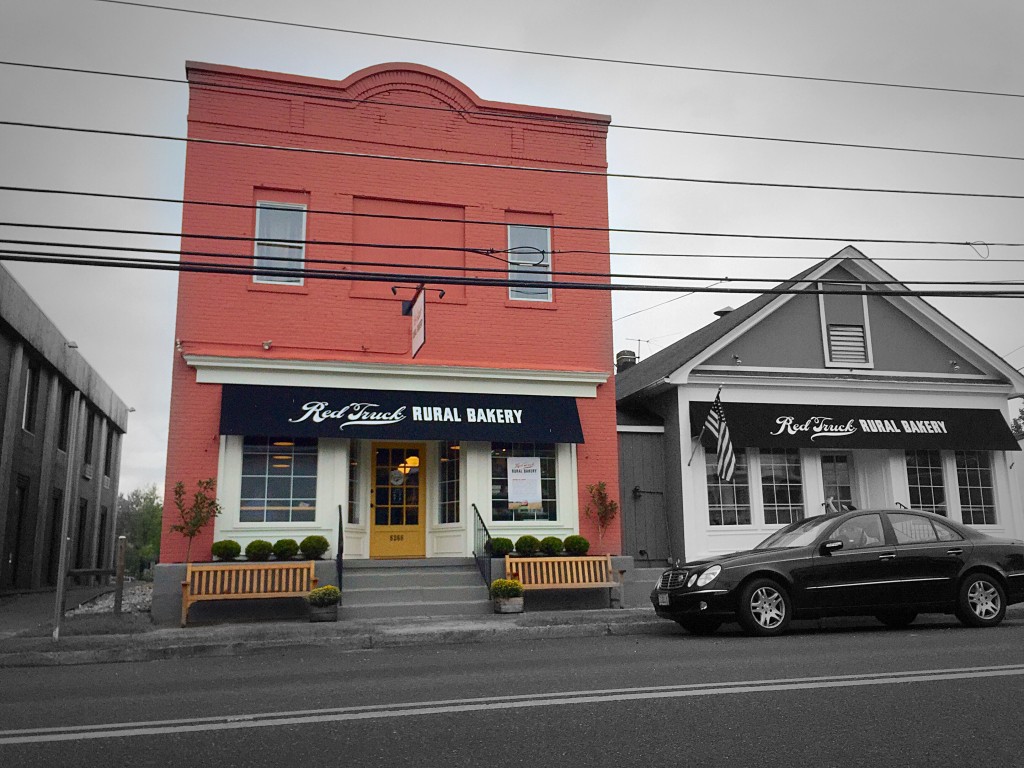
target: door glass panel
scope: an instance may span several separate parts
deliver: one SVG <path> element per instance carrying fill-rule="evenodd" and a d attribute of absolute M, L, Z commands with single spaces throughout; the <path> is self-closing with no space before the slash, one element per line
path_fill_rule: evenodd
<path fill-rule="evenodd" d="M 822 452 L 821 457 L 822 480 L 825 502 L 831 499 L 838 510 L 842 511 L 844 507 L 848 509 L 853 509 L 852 479 L 852 460 L 849 454 Z"/>
<path fill-rule="evenodd" d="M 376 525 L 417 525 L 419 509 L 419 477 L 421 456 L 419 448 L 381 448 L 376 451 L 375 486 L 374 492 Z"/>

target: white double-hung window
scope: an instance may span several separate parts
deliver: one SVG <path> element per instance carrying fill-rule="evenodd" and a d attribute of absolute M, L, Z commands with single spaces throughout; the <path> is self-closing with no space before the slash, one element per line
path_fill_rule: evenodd
<path fill-rule="evenodd" d="M 515 300 L 552 302 L 551 277 L 550 229 L 546 227 L 521 225 L 508 225 L 508 253 L 509 279 L 517 281 L 531 281 L 529 286 L 509 286 L 509 298 Z"/>
<path fill-rule="evenodd" d="M 255 256 L 253 265 L 257 268 L 302 271 L 304 265 L 304 250 L 306 207 L 298 204 L 261 201 L 257 203 Z M 303 285 L 302 274 L 279 274 L 255 274 L 252 281 L 259 283 Z"/>

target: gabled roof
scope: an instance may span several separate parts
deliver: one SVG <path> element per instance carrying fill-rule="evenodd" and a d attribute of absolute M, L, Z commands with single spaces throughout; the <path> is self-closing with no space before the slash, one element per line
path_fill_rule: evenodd
<path fill-rule="evenodd" d="M 903 288 L 903 284 L 854 247 L 848 246 L 836 254 L 819 262 L 765 293 L 683 338 L 639 363 L 616 375 L 616 395 L 619 402 L 625 401 L 648 389 L 656 389 L 670 376 L 696 359 L 733 331 L 761 314 L 766 314 L 773 306 L 788 301 L 788 296 L 777 291 L 784 291 L 807 281 L 815 280 L 845 261 L 852 262 L 858 270 L 870 273 L 871 279 L 885 281 L 895 288 Z M 1014 369 L 995 353 L 921 298 L 915 297 L 898 297 L 909 303 L 961 343 L 976 352 L 1009 381 L 1013 389 L 1009 397 L 1024 395 L 1024 375 Z M 877 292 L 884 296 L 885 288 Z"/>

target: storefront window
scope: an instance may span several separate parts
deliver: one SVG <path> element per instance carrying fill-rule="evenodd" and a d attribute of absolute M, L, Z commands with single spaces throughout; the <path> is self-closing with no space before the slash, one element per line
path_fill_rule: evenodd
<path fill-rule="evenodd" d="M 947 511 L 940 451 L 935 450 L 906 451 L 906 458 L 910 503 L 912 508 L 931 512 L 945 516 Z"/>
<path fill-rule="evenodd" d="M 439 461 L 439 499 L 438 520 L 439 524 L 458 523 L 460 519 L 459 506 L 459 469 L 460 447 L 457 443 L 442 443 Z"/>
<path fill-rule="evenodd" d="M 736 465 L 731 481 L 725 482 L 720 479 L 717 473 L 717 455 L 712 451 L 707 451 L 705 456 L 709 513 L 709 524 L 714 525 L 751 525 L 751 512 L 747 462 L 746 455 L 742 452 L 736 453 Z"/>
<path fill-rule="evenodd" d="M 957 451 L 955 455 L 962 519 L 965 524 L 976 525 L 991 525 L 996 523 L 995 514 L 993 477 L 989 451 Z"/>
<path fill-rule="evenodd" d="M 310 522 L 315 520 L 317 457 L 317 441 L 310 438 L 244 437 L 243 451 L 240 512 L 240 523 Z"/>
<path fill-rule="evenodd" d="M 766 524 L 788 524 L 804 517 L 802 477 L 799 449 L 777 449 L 775 450 L 761 450 L 760 455 L 762 490 Z"/>
<path fill-rule="evenodd" d="M 556 446 L 552 444 L 514 443 L 493 443 L 491 455 L 492 507 L 492 521 L 557 521 L 556 482 Z"/>

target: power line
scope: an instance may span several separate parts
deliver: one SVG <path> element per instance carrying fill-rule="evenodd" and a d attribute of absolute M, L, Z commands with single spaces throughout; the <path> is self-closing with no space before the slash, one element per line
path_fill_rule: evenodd
<path fill-rule="evenodd" d="M 981 241 L 963 241 L 908 239 L 897 239 L 754 234 L 746 233 L 719 233 L 679 230 L 659 230 L 632 228 L 550 224 L 546 228 L 556 231 L 568 231 L 652 235 L 795 241 L 873 244 L 967 246 L 977 245 Z M 254 210 L 259 206 L 251 203 L 235 203 L 189 199 L 61 189 L 0 185 L 0 191 L 18 192 L 32 194 L 48 194 L 199 206 L 234 209 Z M 508 227 L 509 221 L 474 220 L 440 217 L 427 217 L 307 208 L 305 213 L 309 214 L 406 221 L 421 221 L 470 225 Z M 988 242 L 984 245 L 994 247 L 1024 247 L 1024 242 Z M 621 255 L 656 256 L 661 254 L 621 254 Z"/>
<path fill-rule="evenodd" d="M 0 121 L 0 125 L 88 134 L 150 139 L 205 145 L 267 150 L 304 154 L 444 166 L 462 167 L 595 178 L 671 182 L 757 188 L 909 195 L 986 199 L 1023 200 L 1024 195 L 1003 193 L 987 193 L 821 185 L 666 176 L 580 170 L 510 165 L 356 152 L 209 139 L 158 134 L 13 121 Z M 95 0 L 101 2 L 112 2 L 115 0 Z"/>
<path fill-rule="evenodd" d="M 48 264 L 108 267 L 258 276 L 271 276 L 411 284 L 538 288 L 566 290 L 630 291 L 635 292 L 674 292 L 775 295 L 850 295 L 848 290 L 823 288 L 720 288 L 708 286 L 671 286 L 601 282 L 544 281 L 540 286 L 536 280 L 506 279 L 415 274 L 277 268 L 215 264 L 181 261 L 103 256 L 84 256 L 80 254 L 35 251 L 29 252 L 0 249 L 0 260 Z M 920 290 L 889 288 L 876 294 L 889 297 L 921 297 L 1024 298 L 1024 291 Z M 803 281 L 789 281 L 790 285 Z"/>
<path fill-rule="evenodd" d="M 106 251 L 205 257 L 209 258 L 252 261 L 256 258 L 268 262 L 308 264 L 328 264 L 345 269 L 351 266 L 374 267 L 393 269 L 423 269 L 456 272 L 479 272 L 509 274 L 508 266 L 503 268 L 425 263 L 378 262 L 304 257 L 300 259 L 290 259 L 282 257 L 258 257 L 251 253 L 242 254 L 180 249 L 167 249 L 53 241 L 0 239 L 0 244 L 41 247 L 58 247 Z M 792 277 L 722 277 L 718 276 L 623 273 L 570 270 L 543 270 L 544 275 L 614 279 L 625 279 L 709 281 L 713 284 L 726 283 L 782 283 Z M 998 286 L 1024 286 L 1024 280 L 881 280 L 818 278 L 814 282 L 836 286 L 866 287 L 871 286 L 942 285 Z M 492 257 L 495 252 L 468 248 L 436 247 L 428 245 L 406 246 L 389 244 L 291 240 L 277 240 L 276 243 L 303 244 L 322 246 L 349 246 L 391 249 L 415 248 L 420 251 L 446 250 Z M 193 236 L 194 240 L 215 237 L 231 241 L 238 240 L 252 242 L 253 238 L 230 236 Z M 299 266 L 293 269 L 300 271 L 305 267 Z M 118 230 L 102 230 L 109 233 Z"/>
<path fill-rule="evenodd" d="M 675 128 L 617 123 L 613 121 L 606 126 L 611 129 L 627 130 L 711 138 L 757 141 L 813 146 L 924 154 L 965 158 L 1024 161 L 1024 156 L 1006 155 L 900 146 L 869 144 L 692 130 Z M 492 116 L 493 112 L 368 99 L 359 99 L 272 88 L 219 84 L 215 88 L 222 90 L 306 98 L 322 101 L 391 107 L 459 115 Z M 88 74 L 175 84 L 190 85 L 189 80 L 136 74 L 8 61 L 0 61 L 0 65 L 81 74 Z M 502 113 L 500 118 L 528 122 L 545 122 L 593 127 L 594 122 L 569 115 L 519 115 L 512 113 Z M 201 87 L 207 84 L 197 83 Z"/>
<path fill-rule="evenodd" d="M 333 32 L 384 39 L 477 50 L 569 60 L 624 65 L 651 68 L 824 83 L 864 86 L 997 97 L 1024 98 L 1024 94 L 887 82 L 799 75 L 706 67 L 580 55 L 476 44 L 356 30 L 320 25 L 217 12 L 188 9 L 120 0 L 93 0 L 104 3 L 243 21 L 319 31 Z"/>

